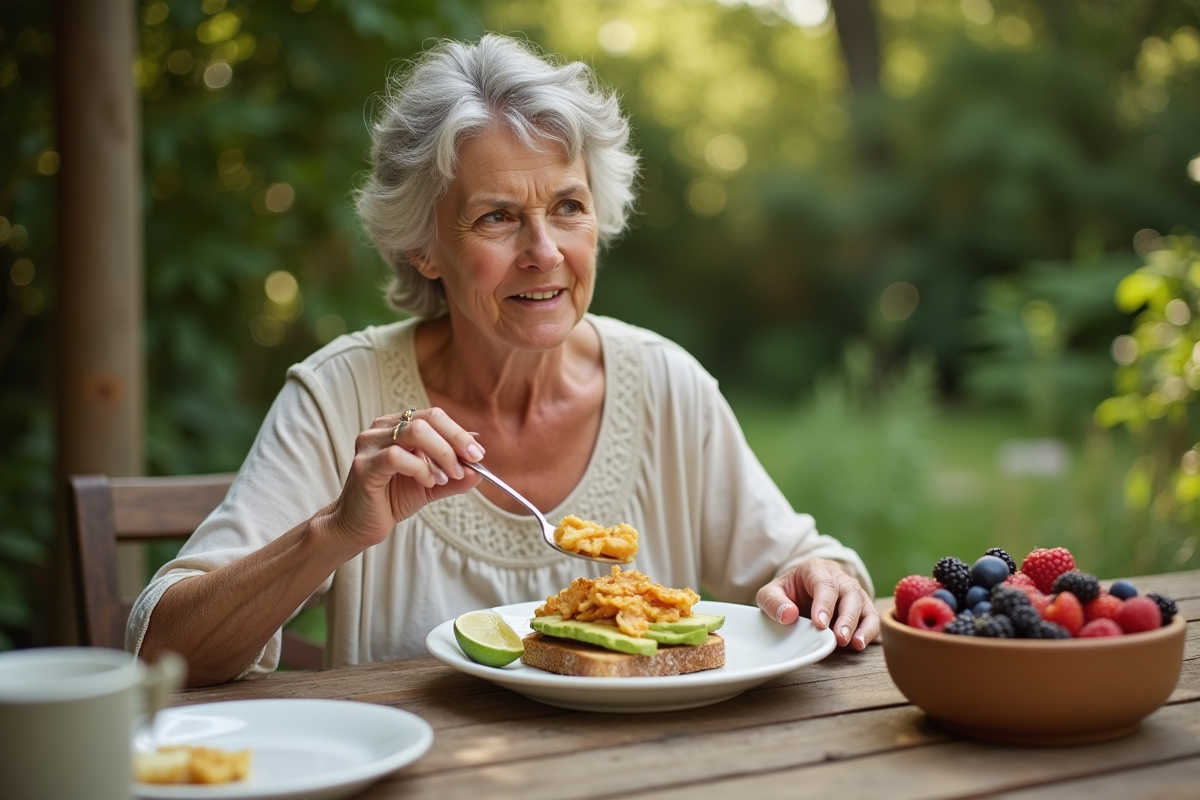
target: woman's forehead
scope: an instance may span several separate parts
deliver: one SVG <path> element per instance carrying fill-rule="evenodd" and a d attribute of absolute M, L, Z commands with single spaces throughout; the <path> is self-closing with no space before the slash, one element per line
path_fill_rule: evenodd
<path fill-rule="evenodd" d="M 465 201 L 472 201 L 481 196 L 518 192 L 523 194 L 534 188 L 538 192 L 558 193 L 573 184 L 587 188 L 587 173 L 582 155 L 571 160 L 562 144 L 545 138 L 532 147 L 515 134 L 505 129 L 494 127 L 465 141 L 460 148 L 456 174 L 449 193 Z"/>

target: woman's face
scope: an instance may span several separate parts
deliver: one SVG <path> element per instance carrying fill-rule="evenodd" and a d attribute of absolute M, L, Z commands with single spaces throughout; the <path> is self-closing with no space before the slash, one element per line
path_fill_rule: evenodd
<path fill-rule="evenodd" d="M 543 152 L 531 149 L 504 127 L 495 127 L 461 145 L 456 177 L 436 207 L 437 239 L 428 253 L 414 261 L 424 276 L 442 280 L 453 326 L 471 325 L 484 335 L 524 350 L 547 350 L 561 345 L 589 307 L 593 292 L 597 245 L 597 223 L 583 158 L 569 161 L 560 148 L 547 141 Z"/>

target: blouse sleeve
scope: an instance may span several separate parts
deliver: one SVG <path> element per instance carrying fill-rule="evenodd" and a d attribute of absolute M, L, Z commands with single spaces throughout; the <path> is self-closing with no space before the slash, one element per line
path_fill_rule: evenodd
<path fill-rule="evenodd" d="M 317 381 L 309 364 L 293 366 L 226 498 L 198 528 L 173 560 L 162 567 L 137 599 L 126 628 L 126 648 L 135 653 L 139 651 L 155 606 L 167 589 L 176 582 L 217 569 L 245 557 L 312 516 L 339 495 L 356 434 L 361 430 L 353 399 L 354 372 L 345 365 L 326 365 L 332 373 Z M 282 637 L 278 630 L 242 675 L 272 672 L 278 663 Z M 351 388 L 335 403 L 325 387 L 340 385 L 330 378 L 343 378 Z M 323 595 L 332 583 L 332 574 L 316 592 Z M 344 408 L 340 417 L 332 411 Z"/>

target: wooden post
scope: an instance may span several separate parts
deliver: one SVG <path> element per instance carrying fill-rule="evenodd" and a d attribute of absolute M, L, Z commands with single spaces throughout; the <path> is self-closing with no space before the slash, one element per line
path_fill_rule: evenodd
<path fill-rule="evenodd" d="M 142 355 L 143 301 L 140 101 L 133 79 L 136 38 L 135 0 L 56 0 L 55 29 L 57 147 L 61 158 L 58 185 L 58 255 L 55 308 L 56 398 L 59 500 L 67 475 L 86 472 L 131 477 L 142 474 L 144 397 Z M 60 533 L 51 583 L 52 639 L 70 642 L 75 626 L 64 539 Z"/>

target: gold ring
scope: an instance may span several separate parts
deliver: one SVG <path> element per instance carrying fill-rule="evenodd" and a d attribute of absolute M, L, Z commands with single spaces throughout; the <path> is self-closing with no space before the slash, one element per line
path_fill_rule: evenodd
<path fill-rule="evenodd" d="M 408 408 L 402 415 L 400 420 L 393 430 L 392 437 L 393 441 L 396 441 L 400 430 L 411 422 L 414 414 L 418 410 L 414 408 Z"/>

